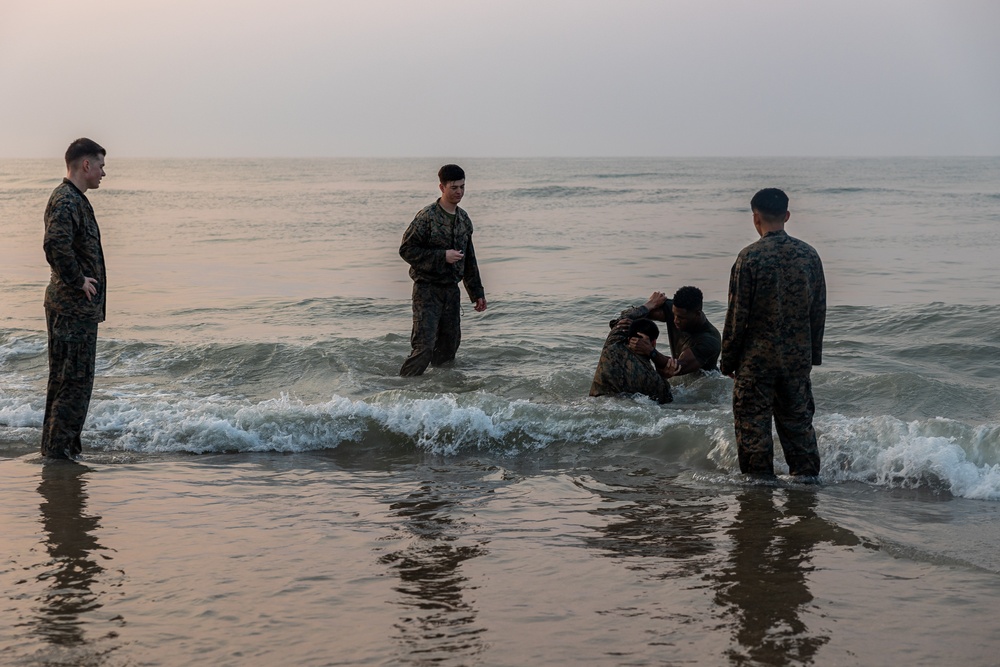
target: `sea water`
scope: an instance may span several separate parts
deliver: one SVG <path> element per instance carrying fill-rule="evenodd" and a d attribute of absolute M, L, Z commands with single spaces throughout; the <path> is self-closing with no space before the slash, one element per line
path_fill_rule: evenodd
<path fill-rule="evenodd" d="M 397 251 L 401 234 L 418 209 L 435 199 L 437 160 L 116 160 L 112 151 L 102 187 L 88 193 L 101 225 L 108 265 L 108 319 L 100 331 L 97 377 L 81 465 L 42 465 L 37 454 L 47 369 L 42 297 L 49 273 L 41 248 L 43 206 L 64 171 L 57 160 L 7 160 L 0 167 L 0 513 L 6 546 L 0 660 L 16 664 L 703 664 L 871 664 L 881 662 L 992 664 L 997 648 L 994 598 L 1000 590 L 1000 378 L 997 252 L 1000 245 L 1000 159 L 599 159 L 461 160 L 468 174 L 466 199 L 489 306 L 484 314 L 464 305 L 462 346 L 455 363 L 412 379 L 396 375 L 409 349 L 409 277 Z M 788 232 L 816 246 L 825 264 L 829 303 L 823 363 L 812 372 L 823 470 L 821 485 L 755 484 L 739 475 L 732 427 L 731 380 L 716 374 L 674 380 L 675 403 L 661 407 L 641 397 L 586 397 L 610 316 L 658 291 L 696 284 L 705 293 L 707 317 L 721 329 L 730 267 L 737 252 L 755 239 L 748 199 L 767 186 L 783 187 L 791 198 Z"/>

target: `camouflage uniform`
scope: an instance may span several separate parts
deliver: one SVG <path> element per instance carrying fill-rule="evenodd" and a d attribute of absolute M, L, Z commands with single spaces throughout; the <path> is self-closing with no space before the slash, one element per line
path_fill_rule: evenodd
<path fill-rule="evenodd" d="M 721 365 L 723 373 L 735 373 L 733 408 L 740 469 L 745 473 L 773 475 L 772 415 L 791 475 L 819 475 L 820 461 L 812 420 L 814 409 L 810 378 L 811 366 L 821 364 L 826 304 L 825 278 L 820 258 L 811 246 L 780 231 L 772 231 L 741 251 L 731 271 L 728 308 L 723 334 Z"/>
<path fill-rule="evenodd" d="M 87 414 L 94 381 L 98 324 L 106 318 L 106 271 L 100 232 L 92 206 L 86 196 L 68 180 L 64 179 L 51 195 L 44 214 L 45 230 L 43 245 L 46 258 L 52 270 L 44 301 L 47 322 L 49 374 L 41 447 L 42 454 L 50 457 L 63 458 L 79 455 L 82 451 L 81 434 Z M 90 301 L 81 289 L 85 275 L 97 281 L 97 293 Z"/>
<path fill-rule="evenodd" d="M 441 208 L 438 201 L 420 210 L 404 233 L 399 251 L 401 257 L 410 265 L 409 274 L 414 283 L 412 294 L 413 322 L 411 336 L 411 352 L 400 370 L 400 376 L 421 375 L 429 364 L 439 365 L 454 359 L 461 340 L 461 300 L 458 282 L 462 281 L 472 302 L 485 297 L 472 240 L 473 226 L 467 212 L 459 207 L 452 217 Z M 464 259 L 449 265 L 444 258 L 448 249 L 458 250 L 464 253 Z"/>
<path fill-rule="evenodd" d="M 673 299 L 666 299 L 663 308 L 666 318 L 668 340 L 671 351 L 671 356 L 678 357 L 686 350 L 690 349 L 693 355 L 700 365 L 702 371 L 713 371 L 717 369 L 717 364 L 721 349 L 721 337 L 716 327 L 706 320 L 699 330 L 692 332 L 681 331 L 676 325 L 672 316 Z M 622 312 L 618 319 L 626 317 L 632 320 L 642 318 L 649 317 L 649 310 L 644 304 Z M 610 326 L 614 327 L 618 320 L 611 320 Z"/>
<path fill-rule="evenodd" d="M 661 377 L 648 357 L 642 357 L 628 349 L 628 331 L 624 328 L 615 328 L 619 320 L 612 320 L 612 329 L 605 342 L 589 394 L 593 396 L 624 394 L 643 394 L 662 404 L 672 401 L 671 389 L 667 380 Z M 644 316 L 638 314 L 640 310 L 645 310 L 644 306 L 623 311 L 621 318 L 638 319 Z"/>

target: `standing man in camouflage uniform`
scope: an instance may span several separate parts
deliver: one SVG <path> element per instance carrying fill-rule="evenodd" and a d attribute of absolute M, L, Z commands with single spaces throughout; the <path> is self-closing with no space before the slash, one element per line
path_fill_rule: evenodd
<path fill-rule="evenodd" d="M 44 215 L 45 228 L 43 246 L 46 258 L 51 268 L 51 277 L 44 299 L 47 325 L 49 374 L 40 452 L 46 457 L 64 459 L 77 457 L 82 451 L 81 435 L 86 418 L 94 382 L 98 324 L 106 319 L 106 272 L 100 232 L 93 209 L 85 194 L 88 189 L 97 189 L 104 175 L 106 150 L 90 139 L 82 138 L 71 143 L 66 153 L 67 175 L 51 194 Z"/>
<path fill-rule="evenodd" d="M 791 476 L 818 476 L 820 461 L 813 423 L 814 407 L 810 378 L 811 366 L 821 364 L 826 304 L 826 288 L 822 263 L 816 251 L 809 245 L 788 235 L 783 228 L 789 218 L 788 197 L 780 189 L 768 188 L 758 192 L 751 201 L 753 223 L 761 239 L 740 251 L 731 273 L 728 307 L 723 333 L 721 363 L 722 372 L 734 378 L 733 409 L 740 470 L 746 474 L 773 476 L 772 416 Z"/>
<path fill-rule="evenodd" d="M 440 365 L 454 359 L 461 340 L 461 299 L 458 283 L 462 281 L 477 313 L 486 311 L 487 305 L 472 241 L 473 228 L 469 215 L 459 205 L 465 192 L 465 173 L 459 165 L 447 164 L 438 171 L 441 198 L 418 213 L 403 235 L 399 253 L 410 266 L 409 274 L 414 282 L 412 294 L 413 322 L 411 336 L 411 352 L 401 368 L 400 376 L 420 376 L 429 364 Z"/>

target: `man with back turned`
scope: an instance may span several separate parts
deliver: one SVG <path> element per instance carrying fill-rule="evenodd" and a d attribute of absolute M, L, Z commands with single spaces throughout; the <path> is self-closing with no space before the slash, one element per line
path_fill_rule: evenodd
<path fill-rule="evenodd" d="M 41 453 L 48 458 L 73 459 L 82 453 L 81 435 L 89 407 L 94 381 L 98 324 L 106 319 L 106 272 L 100 232 L 93 209 L 85 193 L 98 188 L 104 175 L 106 150 L 90 139 L 82 138 L 71 143 L 65 155 L 67 175 L 51 194 L 44 215 L 45 227 L 43 245 L 46 259 L 51 268 L 51 278 L 45 294 L 44 304 L 47 324 L 49 373 L 41 442 Z"/>
<path fill-rule="evenodd" d="M 437 201 L 418 212 L 403 235 L 399 253 L 410 266 L 409 274 L 414 283 L 412 293 L 413 321 L 411 335 L 411 352 L 399 371 L 401 376 L 420 376 L 430 364 L 439 365 L 454 359 L 461 340 L 461 300 L 458 282 L 463 282 L 476 312 L 486 311 L 487 305 L 472 241 L 473 227 L 469 215 L 459 205 L 465 192 L 465 173 L 459 165 L 450 164 L 442 166 L 438 172 L 441 196 Z"/>
<path fill-rule="evenodd" d="M 778 189 L 770 188 L 759 191 L 751 200 L 753 223 L 761 239 L 741 250 L 731 271 L 728 305 L 722 340 L 721 371 L 734 378 L 733 409 L 740 470 L 747 475 L 773 476 L 772 417 L 791 476 L 816 477 L 821 467 L 813 421 L 814 407 L 810 378 L 811 366 L 821 364 L 826 304 L 826 288 L 822 263 L 816 251 L 809 245 L 788 235 L 783 229 L 789 217 L 787 194 Z"/>

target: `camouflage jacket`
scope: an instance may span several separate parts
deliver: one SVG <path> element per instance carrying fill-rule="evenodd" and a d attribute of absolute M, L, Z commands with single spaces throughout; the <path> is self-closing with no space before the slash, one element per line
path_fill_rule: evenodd
<path fill-rule="evenodd" d="M 826 287 L 822 263 L 816 251 L 811 246 L 780 231 L 773 231 L 740 251 L 731 271 L 728 306 L 723 334 L 721 364 L 723 373 L 763 375 L 797 375 L 808 374 L 812 365 L 821 365 L 826 306 Z"/>
<path fill-rule="evenodd" d="M 666 315 L 666 320 L 671 356 L 678 357 L 689 348 L 703 371 L 716 371 L 721 348 L 721 337 L 716 327 L 706 320 L 704 326 L 694 332 L 688 332 L 678 329 L 671 315 L 673 303 L 671 299 L 667 299 L 662 307 Z M 649 310 L 644 304 L 624 310 L 617 319 L 610 320 L 610 326 L 614 327 L 621 318 L 627 318 L 632 320 L 649 317 Z"/>
<path fill-rule="evenodd" d="M 86 196 L 67 178 L 51 194 L 44 213 L 45 226 L 43 247 L 46 259 L 51 268 L 51 279 L 45 293 L 44 306 L 48 309 L 86 321 L 104 322 L 106 314 L 106 270 L 100 231 L 92 206 Z M 81 289 L 85 276 L 97 280 L 97 293 L 90 301 Z"/>
<path fill-rule="evenodd" d="M 462 281 L 471 300 L 475 301 L 485 296 L 472 239 L 473 229 L 471 219 L 463 208 L 458 208 L 453 222 L 441 207 L 438 201 L 419 211 L 404 233 L 399 251 L 400 256 L 410 265 L 409 274 L 414 281 L 445 285 L 452 285 Z M 452 264 L 446 262 L 445 253 L 449 248 L 464 252 L 464 259 Z"/>
<path fill-rule="evenodd" d="M 625 394 L 643 394 L 660 403 L 667 403 L 673 401 L 669 383 L 659 375 L 648 357 L 642 357 L 629 350 L 627 346 L 627 330 L 612 328 L 604 344 L 590 391 L 590 396 Z"/>

